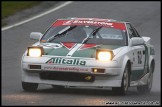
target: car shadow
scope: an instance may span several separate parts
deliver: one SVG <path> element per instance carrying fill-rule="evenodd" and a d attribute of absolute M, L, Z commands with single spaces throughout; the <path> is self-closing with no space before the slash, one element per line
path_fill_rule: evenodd
<path fill-rule="evenodd" d="M 81 88 L 77 88 L 73 87 L 75 88 L 53 88 L 39 89 L 36 91 L 34 92 L 38 93 L 42 93 L 53 94 L 53 93 L 58 94 L 63 94 L 78 95 L 83 95 L 98 96 L 123 96 L 116 93 L 113 92 L 111 88 L 107 89 L 101 89 L 103 88 L 99 89 L 101 88 L 97 89 L 93 89 Z M 138 93 L 136 89 L 132 89 L 128 91 L 126 95 L 129 96 L 137 96 L 142 95 Z"/>

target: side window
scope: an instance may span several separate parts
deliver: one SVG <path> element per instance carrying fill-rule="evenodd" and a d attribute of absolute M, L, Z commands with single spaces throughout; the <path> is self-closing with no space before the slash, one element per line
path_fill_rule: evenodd
<path fill-rule="evenodd" d="M 135 37 L 139 37 L 134 29 L 131 25 L 127 23 L 127 25 L 126 23 L 129 35 L 130 38 Z"/>
<path fill-rule="evenodd" d="M 140 37 L 141 37 L 135 28 L 133 26 L 135 32 L 139 38 Z"/>

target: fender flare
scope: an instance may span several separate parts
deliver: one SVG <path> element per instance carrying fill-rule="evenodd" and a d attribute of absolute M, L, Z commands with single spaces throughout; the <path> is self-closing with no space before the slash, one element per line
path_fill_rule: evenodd
<path fill-rule="evenodd" d="M 122 79 L 125 68 L 128 63 L 129 65 L 129 75 L 131 75 L 131 62 L 129 57 L 127 56 L 125 56 L 123 62 L 122 66 L 121 79 Z"/>

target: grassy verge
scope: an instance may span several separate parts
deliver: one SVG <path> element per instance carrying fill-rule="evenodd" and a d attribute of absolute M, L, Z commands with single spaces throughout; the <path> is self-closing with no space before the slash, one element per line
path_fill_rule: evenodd
<path fill-rule="evenodd" d="M 2 19 L 14 14 L 17 12 L 22 10 L 25 9 L 29 8 L 36 5 L 40 3 L 40 1 L 2 1 L 1 4 L 1 10 L 2 8 L 1 13 L 2 11 L 1 16 Z"/>

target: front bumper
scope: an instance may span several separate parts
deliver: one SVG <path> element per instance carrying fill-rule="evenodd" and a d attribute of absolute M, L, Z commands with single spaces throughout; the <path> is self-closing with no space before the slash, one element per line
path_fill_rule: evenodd
<path fill-rule="evenodd" d="M 50 64 L 48 64 L 44 63 L 50 58 L 32 58 L 25 56 L 22 61 L 22 80 L 23 82 L 38 83 L 48 84 L 55 85 L 69 86 L 73 86 L 94 87 L 120 87 L 121 85 L 122 74 L 121 73 L 122 68 L 118 66 L 117 62 L 116 61 L 106 62 L 100 62 L 93 59 L 83 59 L 87 61 L 87 62 L 85 66 L 69 65 Z M 52 73 L 56 72 L 65 73 L 71 73 L 84 74 L 93 75 L 95 78 L 96 79 L 92 82 L 72 81 L 58 80 L 42 79 L 40 76 L 41 73 L 50 73 L 48 72 Z M 30 65 L 39 65 L 41 66 L 40 69 L 32 69 L 31 70 Z M 96 73 L 92 70 L 97 68 L 98 69 L 104 69 L 104 72 L 100 73 Z M 66 79 L 66 75 L 62 75 L 65 76 Z"/>

